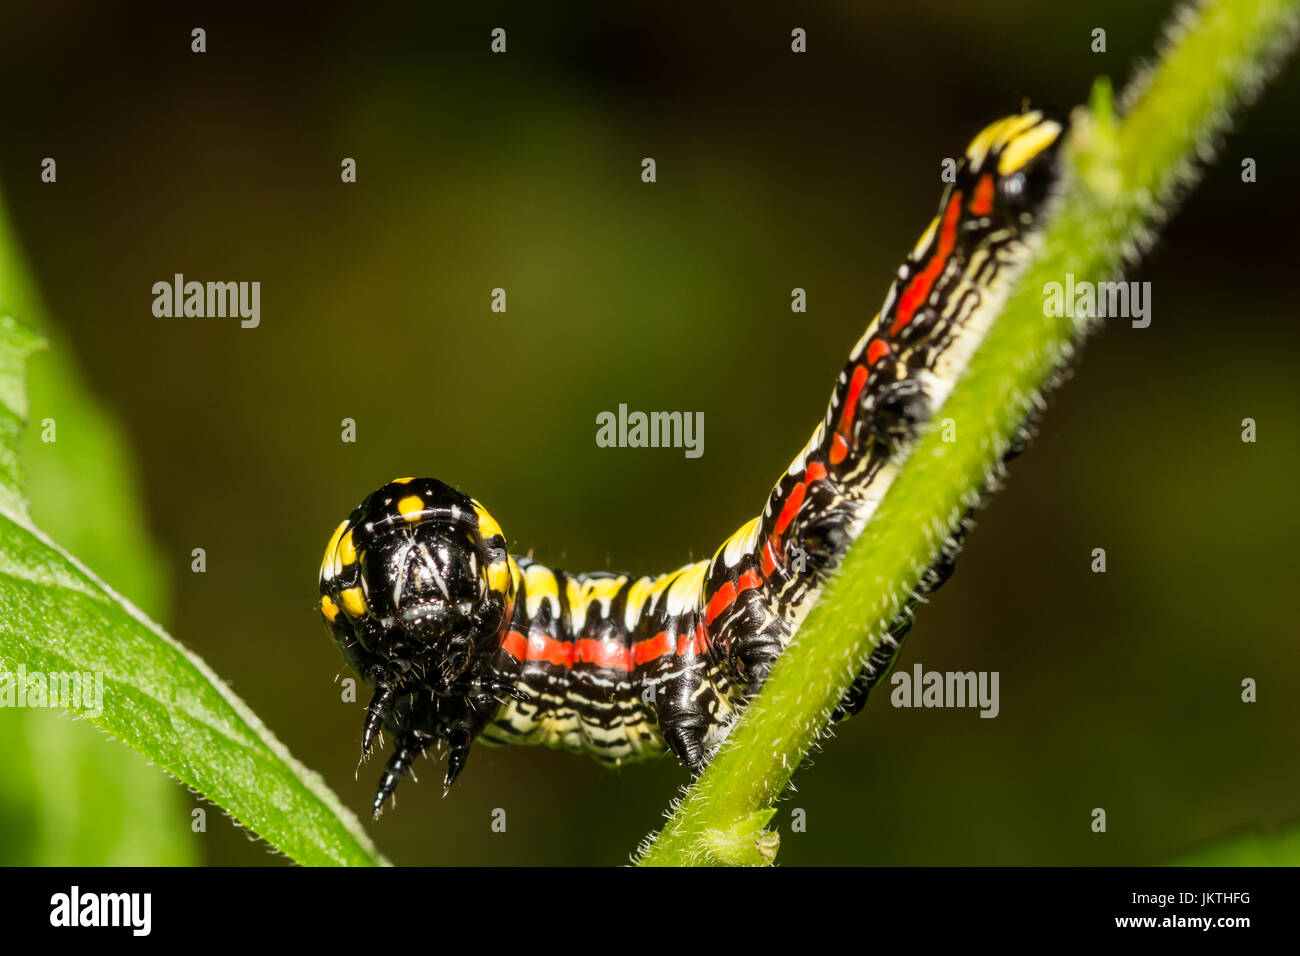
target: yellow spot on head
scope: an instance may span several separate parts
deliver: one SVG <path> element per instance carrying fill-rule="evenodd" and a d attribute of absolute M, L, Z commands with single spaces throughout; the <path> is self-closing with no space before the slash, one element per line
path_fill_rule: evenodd
<path fill-rule="evenodd" d="M 1036 111 L 1032 111 L 1002 119 L 990 124 L 973 139 L 967 149 L 966 154 L 972 165 L 979 166 L 990 151 L 1001 147 L 1018 134 L 1038 123 L 1042 118 L 1042 114 Z"/>
<path fill-rule="evenodd" d="M 328 595 L 322 597 L 320 604 L 321 610 L 325 617 L 331 622 L 335 620 L 339 612 L 339 608 L 331 599 Z"/>
<path fill-rule="evenodd" d="M 492 563 L 487 570 L 488 587 L 493 592 L 504 596 L 511 594 L 511 586 L 513 582 L 508 561 L 503 560 Z"/>
<path fill-rule="evenodd" d="M 334 567 L 335 553 L 341 536 L 348 525 L 348 521 L 343 521 L 337 527 L 330 538 L 326 547 L 320 570 L 321 579 L 330 580 L 336 573 Z"/>
<path fill-rule="evenodd" d="M 1008 143 L 999 158 L 998 173 L 1004 176 L 1023 168 L 1035 157 L 1052 144 L 1062 133 L 1061 125 L 1053 121 L 1046 121 L 1017 136 Z"/>
<path fill-rule="evenodd" d="M 414 480 L 413 476 L 393 479 L 390 483 L 393 484 L 407 484 L 413 480 Z"/>
<path fill-rule="evenodd" d="M 412 495 L 402 498 L 397 504 L 397 508 L 402 517 L 409 522 L 417 522 L 423 514 L 425 509 L 423 500 L 418 495 Z"/>
<path fill-rule="evenodd" d="M 479 526 L 481 534 L 485 538 L 495 535 L 500 535 L 504 537 L 501 527 L 498 523 L 479 502 L 473 500 L 473 505 L 478 518 Z"/>
<path fill-rule="evenodd" d="M 347 566 L 353 564 L 356 560 L 357 556 L 353 542 L 353 530 L 348 530 L 339 541 L 337 551 L 337 557 L 342 566 Z"/>
<path fill-rule="evenodd" d="M 353 587 L 343 590 L 339 595 L 344 609 L 351 617 L 358 618 L 364 615 L 367 609 L 365 599 L 359 587 Z"/>

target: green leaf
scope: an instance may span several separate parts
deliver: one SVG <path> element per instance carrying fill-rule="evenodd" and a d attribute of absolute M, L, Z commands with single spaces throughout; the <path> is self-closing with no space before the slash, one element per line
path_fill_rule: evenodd
<path fill-rule="evenodd" d="M 102 713 L 85 717 L 197 790 L 290 857 L 303 864 L 373 864 L 381 861 L 360 825 L 316 776 L 298 764 L 241 700 L 232 693 L 206 665 L 32 525 L 13 502 L 19 500 L 9 484 L 0 507 L 0 607 L 0 672 L 15 676 L 21 667 L 29 674 L 92 673 L 103 680 Z M 0 434 L 17 436 L 16 413 L 23 406 L 6 401 Z M 11 340 L 30 348 L 31 334 L 18 331 Z M 0 378 L 0 394 L 13 395 L 13 381 Z M 11 462 L 17 455 L 11 443 L 0 457 Z"/>
<path fill-rule="evenodd" d="M 11 866 L 79 865 L 84 866 L 191 865 L 195 861 L 200 838 L 191 831 L 183 803 L 193 801 L 175 781 L 83 720 L 72 720 L 53 710 L 12 707 L 0 714 L 0 864 Z M 121 434 L 84 388 L 62 349 L 45 349 L 28 360 L 29 396 L 35 418 L 56 420 L 61 428 L 58 441 L 44 441 L 29 428 L 20 456 L 29 476 L 33 519 L 92 562 L 112 569 L 113 582 L 157 614 L 165 608 L 167 575 L 144 529 L 146 524 Z M 44 316 L 0 208 L 0 304 L 33 316 Z M 96 462 L 95 482 L 85 482 L 85 461 Z"/>
<path fill-rule="evenodd" d="M 20 440 L 27 413 L 27 400 L 24 387 L 25 369 L 28 357 L 44 344 L 39 336 L 6 314 L 0 313 L 0 509 L 9 514 L 25 516 L 27 512 L 26 502 L 22 493 L 22 471 L 19 459 Z"/>
<path fill-rule="evenodd" d="M 76 721 L 50 709 L 5 708 L 0 719 L 0 853 L 3 865 L 74 865 L 81 866 L 192 865 L 196 860 L 202 837 L 192 832 L 183 806 L 194 801 L 174 780 L 82 719 Z M 93 562 L 111 568 L 115 582 L 157 612 L 166 604 L 166 575 L 144 531 L 143 515 L 119 434 L 81 386 L 62 350 L 43 350 L 30 360 L 32 414 L 58 422 L 58 441 L 43 442 L 29 428 L 22 458 L 31 477 L 31 516 Z M 85 482 L 84 461 L 96 461 L 95 482 Z"/>
<path fill-rule="evenodd" d="M 963 440 L 949 443 L 934 429 L 918 440 L 874 515 L 757 696 L 749 704 L 715 757 L 678 805 L 664 828 L 646 844 L 639 862 L 645 865 L 727 864 L 732 859 L 718 851 L 717 835 L 743 831 L 752 814 L 770 808 L 826 727 L 835 706 L 970 505 L 979 499 L 1013 438 L 1069 357 L 1082 331 L 1071 318 L 1044 315 L 1043 287 L 1072 273 L 1080 281 L 1105 281 L 1136 260 L 1180 190 L 1196 177 L 1195 161 L 1226 127 L 1232 108 L 1250 100 L 1293 45 L 1300 25 L 1298 0 L 1222 0 L 1182 8 L 1174 18 L 1160 62 L 1125 92 L 1118 118 L 1105 80 L 1094 85 L 1091 111 L 1076 110 L 1066 161 L 1074 173 L 1030 263 L 1002 313 L 934 420 L 953 419 Z"/>
<path fill-rule="evenodd" d="M 199 792 L 293 860 L 303 864 L 371 865 L 384 863 L 359 824 L 315 774 L 300 766 L 244 703 L 201 661 L 33 524 L 22 490 L 19 443 L 28 410 L 24 383 L 26 359 L 41 345 L 40 337 L 7 314 L 0 314 L 0 609 L 0 695 L 35 693 L 45 681 L 36 675 L 88 673 L 103 681 L 102 709 L 81 707 L 78 714 Z M 44 774 L 38 765 L 9 778 L 35 780 L 38 797 L 54 819 L 70 815 L 74 791 L 85 784 L 82 776 Z M 42 739 L 33 742 L 36 755 L 56 754 L 69 737 L 61 731 L 51 732 L 45 716 L 29 718 Z M 58 840 L 46 840 L 42 851 L 34 835 L 30 853 L 46 862 L 67 862 Z M 0 282 L 14 283 L 14 258 L 0 228 Z M 10 783 L 0 789 L 0 809 L 12 810 L 19 797 Z M 134 851 L 148 855 L 147 833 L 117 834 L 134 845 Z M 177 853 L 162 852 L 165 861 L 184 862 Z M 75 835 L 81 823 L 64 826 L 60 832 Z M 0 289 L 0 299 L 14 301 L 12 289 Z M 119 580 L 133 576 L 115 567 Z M 92 525 L 100 518 L 90 513 L 85 520 Z M 14 678 L 21 672 L 29 677 L 20 683 Z M 57 767 L 79 766 L 62 760 Z"/>

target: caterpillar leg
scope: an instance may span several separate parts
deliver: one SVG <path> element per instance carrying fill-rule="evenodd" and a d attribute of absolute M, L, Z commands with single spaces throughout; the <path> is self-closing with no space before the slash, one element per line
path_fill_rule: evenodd
<path fill-rule="evenodd" d="M 444 719 L 444 736 L 447 741 L 449 750 L 448 763 L 443 786 L 443 796 L 447 793 L 466 765 L 472 742 L 486 724 L 490 722 L 500 705 L 500 700 L 491 690 L 479 689 L 473 695 L 458 700 L 458 709 Z M 495 687 L 503 691 L 507 689 L 511 696 L 524 697 L 512 684 L 494 681 L 483 687 Z"/>
<path fill-rule="evenodd" d="M 398 785 L 405 776 L 414 760 L 423 755 L 429 746 L 435 739 L 434 735 L 418 729 L 404 731 L 397 739 L 397 748 L 388 761 L 378 787 L 372 806 L 372 817 L 377 820 L 382 811 L 384 802 L 393 796 Z"/>
<path fill-rule="evenodd" d="M 409 697 L 398 699 L 385 713 L 384 725 L 392 735 L 396 748 L 387 763 L 372 804 L 373 818 L 379 818 L 385 801 L 390 799 L 416 759 L 426 753 L 429 747 L 441 738 L 448 743 L 448 761 L 444 782 L 444 795 L 465 767 L 473 740 L 499 707 L 502 697 L 520 698 L 525 696 L 512 684 L 499 678 L 473 682 L 466 697 L 437 697 L 416 701 Z"/>
<path fill-rule="evenodd" d="M 953 575 L 957 554 L 963 542 L 973 509 L 969 509 L 963 517 L 952 537 L 945 545 L 936 561 L 922 576 L 910 601 L 902 614 L 893 623 L 879 646 L 873 652 L 863 669 L 835 708 L 831 720 L 840 721 L 855 715 L 863 709 L 871 692 L 890 671 L 912 626 L 916 604 L 943 585 Z"/>
<path fill-rule="evenodd" d="M 888 673 L 896 660 L 904 640 L 912 625 L 912 615 L 909 610 L 892 625 L 879 646 L 873 651 L 867 663 L 837 705 L 831 719 L 836 722 L 847 719 L 859 713 L 866 704 L 871 692 Z"/>
<path fill-rule="evenodd" d="M 448 765 L 444 780 L 443 791 L 444 797 L 467 763 L 471 743 L 473 739 L 473 734 L 467 726 L 457 725 L 449 730 L 447 738 L 449 749 Z"/>
<path fill-rule="evenodd" d="M 745 686 L 748 697 L 756 694 L 791 638 L 789 629 L 781 619 L 776 616 L 761 591 L 754 589 L 741 593 L 714 638 L 720 647 L 728 649 L 726 662 L 733 677 Z"/>
<path fill-rule="evenodd" d="M 931 403 L 923 381 L 914 378 L 893 382 L 883 387 L 874 398 L 869 420 L 872 433 L 880 440 L 891 446 L 914 439 L 920 426 L 931 418 Z"/>
<path fill-rule="evenodd" d="M 708 749 L 705 743 L 705 736 L 709 728 L 708 721 L 700 715 L 684 713 L 667 719 L 661 726 L 665 740 L 669 748 L 688 769 L 693 776 L 698 775 L 707 764 Z"/>
<path fill-rule="evenodd" d="M 705 655 L 678 658 L 680 669 L 664 675 L 656 686 L 655 705 L 659 727 L 667 746 L 694 775 L 702 771 L 712 753 L 707 736 L 717 723 L 717 711 L 721 698 L 709 676 L 709 661 Z"/>

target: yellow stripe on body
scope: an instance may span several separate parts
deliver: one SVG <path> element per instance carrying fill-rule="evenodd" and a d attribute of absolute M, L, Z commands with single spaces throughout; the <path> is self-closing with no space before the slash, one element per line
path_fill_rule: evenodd
<path fill-rule="evenodd" d="M 933 218 L 928 226 L 918 239 L 911 252 L 909 258 L 913 260 L 920 260 L 933 239 L 939 225 L 939 219 L 937 216 Z M 864 338 L 869 338 L 869 334 L 873 331 L 870 327 L 867 334 Z"/>
<path fill-rule="evenodd" d="M 570 612 L 573 619 L 575 633 L 580 633 L 587 620 L 592 604 L 600 604 L 600 618 L 608 618 L 612 602 L 619 591 L 628 581 L 627 575 L 611 578 L 586 579 L 576 590 L 570 588 Z"/>
<path fill-rule="evenodd" d="M 701 561 L 684 567 L 675 573 L 675 578 L 668 588 L 666 609 L 669 615 L 676 616 L 699 609 L 702 599 L 703 587 L 709 562 Z"/>
<path fill-rule="evenodd" d="M 628 592 L 626 603 L 624 619 L 625 628 L 630 632 L 634 629 L 651 594 L 656 579 L 642 577 L 633 582 Z"/>
<path fill-rule="evenodd" d="M 761 521 L 761 516 L 756 516 L 741 527 L 728 538 L 723 543 L 715 553 L 710 564 L 714 566 L 721 555 L 726 567 L 731 568 L 736 567 L 744 556 L 753 553 L 756 547 Z"/>
<path fill-rule="evenodd" d="M 551 601 L 551 619 L 558 619 L 560 610 L 558 584 L 555 574 L 548 568 L 542 565 L 532 564 L 521 570 L 527 597 L 525 608 L 530 620 L 536 617 L 544 600 Z"/>

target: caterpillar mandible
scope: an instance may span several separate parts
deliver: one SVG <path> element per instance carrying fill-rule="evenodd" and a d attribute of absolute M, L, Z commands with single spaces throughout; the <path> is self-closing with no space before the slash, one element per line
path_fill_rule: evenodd
<path fill-rule="evenodd" d="M 828 576 L 869 520 L 912 440 L 945 398 L 1006 299 L 1056 180 L 1065 118 L 1031 110 L 991 124 L 972 140 L 943 194 L 937 215 L 900 268 L 879 313 L 853 348 L 823 418 L 773 489 L 763 511 L 727 539 L 712 557 L 652 578 L 610 573 L 568 574 L 510 554 L 500 526 L 479 502 L 433 478 L 398 478 L 372 493 L 333 531 L 320 568 L 320 611 L 349 666 L 374 689 L 362 732 L 363 755 L 386 728 L 396 741 L 372 803 L 377 817 L 416 757 L 444 741 L 449 752 L 444 789 L 457 780 L 475 740 L 491 745 L 538 744 L 587 754 L 609 765 L 672 752 L 694 773 L 703 768 L 746 698 L 754 693 L 804 620 Z M 841 719 L 857 712 L 891 664 L 910 626 L 913 605 L 951 574 L 951 548 L 927 575 L 836 711 Z"/>

